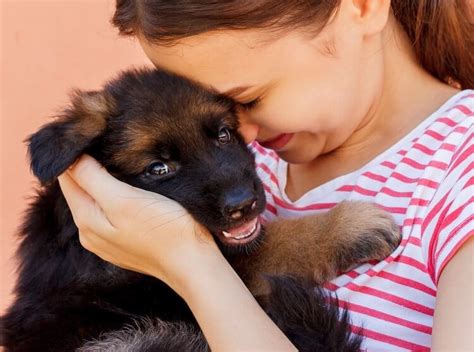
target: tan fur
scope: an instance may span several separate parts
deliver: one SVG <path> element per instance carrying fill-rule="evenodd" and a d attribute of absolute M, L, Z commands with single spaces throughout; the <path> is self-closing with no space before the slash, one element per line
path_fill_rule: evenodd
<path fill-rule="evenodd" d="M 71 97 L 73 108 L 77 113 L 77 115 L 82 119 L 81 123 L 76 124 L 73 131 L 76 135 L 89 136 L 99 135 L 106 126 L 106 121 L 111 111 L 113 111 L 113 100 L 105 95 L 107 94 L 104 91 L 86 92 L 78 90 L 74 90 Z"/>
<path fill-rule="evenodd" d="M 159 128 L 156 126 L 145 126 L 137 124 L 129 124 L 124 131 L 124 145 L 126 145 L 127 153 L 120 153 L 115 155 L 114 160 L 115 163 L 123 165 L 129 173 L 140 173 L 156 159 L 156 151 L 154 151 L 154 145 L 159 138 Z"/>

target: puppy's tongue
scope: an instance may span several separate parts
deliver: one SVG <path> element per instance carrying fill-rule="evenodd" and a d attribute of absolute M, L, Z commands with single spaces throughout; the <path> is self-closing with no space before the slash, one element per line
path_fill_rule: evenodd
<path fill-rule="evenodd" d="M 229 229 L 226 231 L 222 231 L 225 237 L 228 238 L 234 238 L 238 239 L 240 237 L 245 237 L 251 234 L 255 229 L 258 221 L 258 217 L 256 217 L 256 218 L 250 221 L 249 222 L 237 227 Z"/>

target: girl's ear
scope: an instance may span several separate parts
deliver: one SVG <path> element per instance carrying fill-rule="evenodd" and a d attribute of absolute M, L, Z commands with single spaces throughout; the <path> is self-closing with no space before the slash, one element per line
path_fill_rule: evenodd
<path fill-rule="evenodd" d="M 370 36 L 381 32 L 386 25 L 389 17 L 391 1 L 389 0 L 351 0 L 347 1 L 359 23 L 363 24 L 365 33 L 366 36 Z"/>
<path fill-rule="evenodd" d="M 53 180 L 70 166 L 84 151 L 88 147 L 103 134 L 107 125 L 107 118 L 113 113 L 114 107 L 113 99 L 105 91 L 83 91 L 77 90 L 72 93 L 71 104 L 55 121 L 45 125 L 27 139 L 31 170 L 34 174 L 43 184 Z"/>

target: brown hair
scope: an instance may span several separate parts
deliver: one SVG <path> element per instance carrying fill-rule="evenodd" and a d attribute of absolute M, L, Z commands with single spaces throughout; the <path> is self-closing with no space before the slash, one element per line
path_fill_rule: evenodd
<path fill-rule="evenodd" d="M 116 11 L 112 20 L 113 25 L 118 28 L 121 35 L 134 35 L 141 33 L 148 41 L 165 45 L 172 45 L 182 38 L 213 30 L 230 29 L 266 28 L 276 31 L 292 28 L 311 28 L 317 31 L 324 27 L 339 5 L 340 0 L 236 0 L 225 1 L 204 0 L 116 0 Z M 466 0 L 392 0 L 392 11 L 406 32 L 423 67 L 434 76 L 447 83 L 455 82 L 463 88 L 474 88 L 474 29 L 472 9 Z"/>

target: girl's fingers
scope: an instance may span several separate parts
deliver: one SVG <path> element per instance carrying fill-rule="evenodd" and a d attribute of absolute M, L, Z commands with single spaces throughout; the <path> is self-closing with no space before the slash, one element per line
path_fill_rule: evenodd
<path fill-rule="evenodd" d="M 85 230 L 91 228 L 96 232 L 103 234 L 108 234 L 113 233 L 115 229 L 98 204 L 72 179 L 68 172 L 65 172 L 58 177 L 59 183 L 72 214 L 76 226 L 81 230 Z"/>
<path fill-rule="evenodd" d="M 118 200 L 123 198 L 126 199 L 130 193 L 132 188 L 128 185 L 118 180 L 108 173 L 106 169 L 99 164 L 95 159 L 87 155 L 82 155 L 75 164 L 68 169 L 68 172 L 72 178 L 79 187 L 93 198 L 96 202 L 106 213 L 110 210 L 114 210 Z"/>

